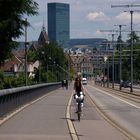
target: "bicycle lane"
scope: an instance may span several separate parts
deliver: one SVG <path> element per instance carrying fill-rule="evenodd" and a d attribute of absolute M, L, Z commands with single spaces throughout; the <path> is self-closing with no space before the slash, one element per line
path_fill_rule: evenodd
<path fill-rule="evenodd" d="M 128 138 L 123 135 L 123 134 L 110 124 L 100 115 L 99 114 L 96 110 L 96 106 L 92 104 L 89 100 L 88 95 L 85 96 L 83 111 L 82 112 L 81 121 L 79 122 L 77 118 L 77 113 L 75 113 L 76 109 L 76 106 L 75 101 L 76 100 L 72 99 L 71 104 L 71 119 L 77 134 L 79 140 L 90 140 L 92 139 L 97 140 L 128 140 Z"/>
<path fill-rule="evenodd" d="M 18 113 L 11 118 L 0 126 L 0 140 L 71 140 L 71 136 L 69 131 L 65 114 L 67 103 L 71 95 L 71 89 L 65 90 L 67 89 L 65 89 L 60 88 L 56 90 L 51 92 L 47 95 L 38 101 L 34 103 L 27 107 L 23 110 Z"/>

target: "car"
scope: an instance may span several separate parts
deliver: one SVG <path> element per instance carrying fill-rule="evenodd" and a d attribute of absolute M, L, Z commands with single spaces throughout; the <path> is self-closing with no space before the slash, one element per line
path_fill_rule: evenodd
<path fill-rule="evenodd" d="M 128 80 L 124 81 L 122 81 L 121 84 L 121 86 L 125 88 L 129 87 L 130 89 L 131 85 L 131 82 Z"/>
<path fill-rule="evenodd" d="M 83 85 L 87 85 L 87 78 L 82 78 L 82 83 Z"/>
<path fill-rule="evenodd" d="M 122 79 L 120 83 L 119 81 L 117 82 L 121 84 L 119 85 L 122 87 L 124 87 L 124 81 Z"/>
<path fill-rule="evenodd" d="M 131 85 L 131 82 L 128 80 L 124 82 L 124 86 L 125 88 L 129 87 L 130 89 Z"/>

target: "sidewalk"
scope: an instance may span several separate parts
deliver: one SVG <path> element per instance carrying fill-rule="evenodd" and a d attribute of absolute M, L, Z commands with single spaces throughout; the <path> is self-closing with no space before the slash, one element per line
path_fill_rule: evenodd
<path fill-rule="evenodd" d="M 67 103 L 71 95 L 71 89 L 68 89 L 68 90 L 60 88 L 60 89 L 53 91 L 48 95 L 34 104 L 32 104 L 17 114 L 0 126 L 0 140 L 71 140 L 71 138 L 69 130 L 67 125 L 67 121 L 65 116 L 66 106 L 67 108 Z"/>

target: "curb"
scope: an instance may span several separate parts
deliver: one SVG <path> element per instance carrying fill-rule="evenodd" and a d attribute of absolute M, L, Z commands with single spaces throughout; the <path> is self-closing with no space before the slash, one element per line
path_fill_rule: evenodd
<path fill-rule="evenodd" d="M 77 135 L 76 131 L 73 124 L 71 120 L 70 113 L 70 107 L 73 95 L 73 92 L 69 100 L 66 111 L 66 117 L 69 129 L 72 139 L 73 140 L 79 140 L 78 136 Z"/>

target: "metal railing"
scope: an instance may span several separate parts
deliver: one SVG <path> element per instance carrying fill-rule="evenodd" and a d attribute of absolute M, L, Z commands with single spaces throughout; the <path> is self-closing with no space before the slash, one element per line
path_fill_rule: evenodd
<path fill-rule="evenodd" d="M 51 83 L 43 84 L 28 86 L 21 87 L 17 88 L 13 88 L 9 89 L 0 90 L 0 118 L 2 118 L 6 116 L 17 109 L 26 104 L 46 94 L 51 91 L 60 87 L 61 85 L 61 83 L 57 82 L 59 83 Z"/>

